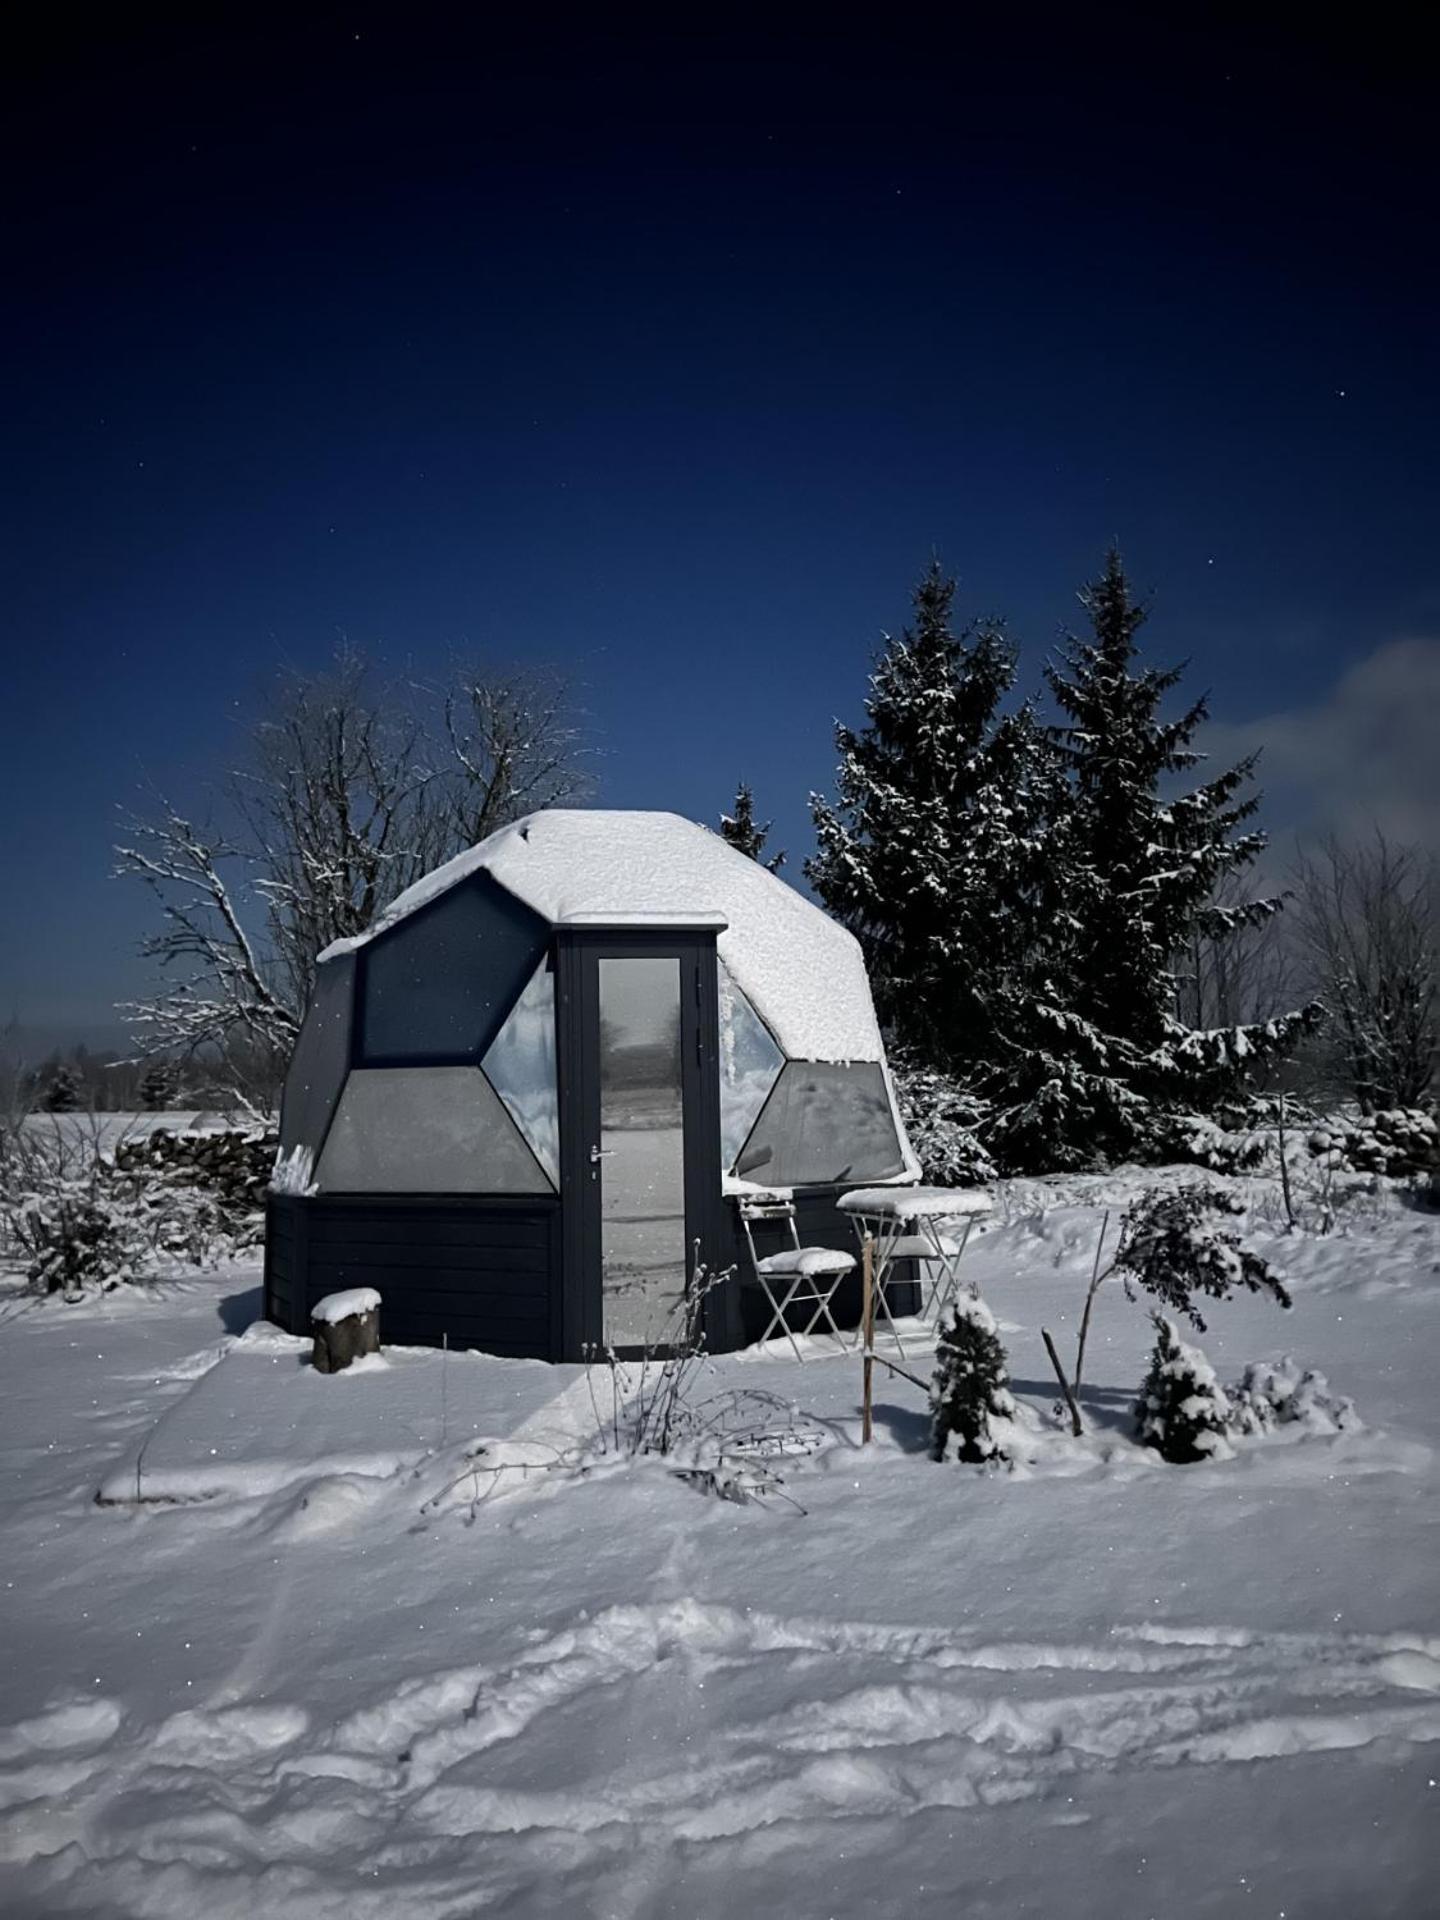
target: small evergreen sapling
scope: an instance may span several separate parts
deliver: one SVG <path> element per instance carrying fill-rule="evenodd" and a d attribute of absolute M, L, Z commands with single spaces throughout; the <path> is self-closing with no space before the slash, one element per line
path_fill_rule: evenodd
<path fill-rule="evenodd" d="M 140 1097 L 144 1109 L 149 1112 L 164 1111 L 173 1105 L 177 1089 L 177 1077 L 174 1067 L 168 1062 L 156 1061 L 149 1066 L 140 1082 Z"/>
<path fill-rule="evenodd" d="M 1135 1406 L 1136 1434 L 1143 1445 L 1155 1448 L 1168 1463 L 1185 1464 L 1223 1456 L 1229 1451 L 1226 1433 L 1232 1415 L 1229 1402 L 1203 1352 L 1182 1342 L 1173 1323 L 1158 1312 L 1151 1314 L 1158 1333 L 1148 1371 Z"/>
<path fill-rule="evenodd" d="M 975 1464 L 1007 1464 L 1008 1457 L 989 1426 L 992 1417 L 1008 1419 L 1014 1415 L 1014 1404 L 1008 1389 L 1006 1358 L 991 1311 L 977 1295 L 963 1295 L 954 1302 L 940 1330 L 930 1392 L 932 1425 L 931 1458 L 943 1461 L 951 1433 L 958 1437 L 958 1459 Z"/>
<path fill-rule="evenodd" d="M 1292 1301 L 1280 1277 L 1261 1256 L 1243 1245 L 1238 1234 L 1224 1226 L 1215 1215 L 1243 1213 L 1243 1204 L 1225 1190 L 1197 1184 L 1172 1190 L 1152 1189 L 1135 1202 L 1127 1215 L 1115 1264 L 1133 1298 L 1132 1282 L 1139 1285 L 1169 1309 L 1184 1316 L 1202 1333 L 1206 1325 L 1194 1302 L 1197 1293 L 1223 1300 L 1237 1285 L 1271 1297 L 1287 1309 Z"/>
<path fill-rule="evenodd" d="M 42 1104 L 45 1111 L 53 1114 L 74 1112 L 81 1106 L 83 1090 L 81 1078 L 75 1067 L 64 1062 L 57 1066 L 45 1093 Z"/>
<path fill-rule="evenodd" d="M 763 866 L 767 872 L 776 872 L 785 863 L 786 855 L 782 850 L 767 859 L 762 857 L 769 838 L 771 822 L 760 824 L 755 820 L 753 793 L 747 782 L 738 784 L 733 814 L 722 814 L 720 824 L 721 837 L 732 847 Z"/>

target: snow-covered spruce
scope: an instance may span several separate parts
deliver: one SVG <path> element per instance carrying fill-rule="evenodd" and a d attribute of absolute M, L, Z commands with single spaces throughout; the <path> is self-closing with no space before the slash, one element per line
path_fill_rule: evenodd
<path fill-rule="evenodd" d="M 1196 1293 L 1223 1300 L 1236 1286 L 1270 1296 L 1287 1309 L 1292 1303 L 1282 1280 L 1265 1259 L 1242 1244 L 1238 1233 L 1224 1226 L 1216 1216 L 1243 1213 L 1243 1203 L 1223 1189 L 1196 1185 L 1179 1188 L 1150 1190 L 1132 1205 L 1125 1218 L 1116 1265 L 1129 1290 L 1134 1282 L 1203 1332 L 1206 1324 L 1195 1304 Z"/>
<path fill-rule="evenodd" d="M 805 869 L 825 907 L 856 934 L 864 950 L 880 1015 L 898 1048 L 961 1080 L 1014 1054 L 1011 1031 L 1040 987 L 1046 957 L 1040 930 L 1055 923 L 1063 901 L 1051 885 L 1057 869 L 1050 827 L 1063 809 L 1063 776 L 1057 753 L 1029 704 L 1001 711 L 1016 677 L 1016 654 L 999 622 L 983 620 L 957 631 L 952 624 L 955 585 L 936 562 L 913 592 L 913 624 L 887 642 L 869 680 L 863 727 L 836 726 L 838 800 L 811 796 L 819 849 Z"/>
<path fill-rule="evenodd" d="M 1229 1401 L 1203 1351 L 1182 1342 L 1173 1323 L 1158 1312 L 1151 1315 L 1158 1335 L 1135 1409 L 1136 1433 L 1142 1444 L 1156 1449 L 1167 1462 L 1180 1465 L 1223 1456 L 1229 1451 L 1226 1433 L 1231 1413 Z"/>
<path fill-rule="evenodd" d="M 1350 1398 L 1332 1393 L 1324 1373 L 1312 1368 L 1301 1369 L 1288 1354 L 1277 1361 L 1252 1363 L 1247 1367 L 1239 1385 L 1229 1392 L 1232 1424 L 1237 1433 L 1262 1435 L 1277 1426 L 1295 1424 L 1317 1434 L 1357 1428 L 1360 1424 Z"/>
<path fill-rule="evenodd" d="M 951 1434 L 958 1438 L 957 1458 L 973 1464 L 1006 1464 L 1009 1459 L 991 1429 L 991 1418 L 1011 1419 L 1016 1408 L 1009 1391 L 1006 1358 L 993 1315 L 978 1295 L 962 1294 L 952 1305 L 940 1329 L 930 1391 L 931 1423 L 931 1458 L 943 1461 Z"/>

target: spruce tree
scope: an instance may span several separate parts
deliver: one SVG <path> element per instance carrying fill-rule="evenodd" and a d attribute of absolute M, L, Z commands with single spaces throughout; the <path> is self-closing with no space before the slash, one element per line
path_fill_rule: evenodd
<path fill-rule="evenodd" d="M 142 1078 L 139 1091 L 142 1104 L 146 1111 L 163 1111 L 172 1105 L 176 1094 L 177 1084 L 175 1069 L 170 1062 L 157 1061 L 150 1065 Z"/>
<path fill-rule="evenodd" d="M 1258 1025 L 1204 1031 L 1187 1028 L 1177 1016 L 1177 960 L 1196 936 L 1260 922 L 1278 910 L 1279 900 L 1259 898 L 1220 908 L 1212 900 L 1219 883 L 1249 866 L 1265 846 L 1265 835 L 1247 826 L 1260 800 L 1251 788 L 1254 756 L 1174 797 L 1163 786 L 1204 759 L 1192 742 L 1208 711 L 1203 698 L 1168 720 L 1160 712 L 1182 671 L 1139 666 L 1137 635 L 1148 614 L 1131 591 L 1119 554 L 1111 549 L 1100 577 L 1081 592 L 1092 634 L 1068 638 L 1061 662 L 1046 673 L 1063 721 L 1051 734 L 1069 772 L 1072 793 L 1063 838 L 1064 909 L 1053 922 L 1042 992 L 1032 1001 L 1030 1031 L 998 1093 L 997 1145 L 1011 1163 L 1075 1166 L 1144 1153 L 1146 1134 L 1159 1109 L 1204 1108 L 1235 1089 L 1256 1063 L 1291 1048 L 1319 1011 L 1311 1008 Z"/>
<path fill-rule="evenodd" d="M 862 942 L 881 1018 L 901 1050 L 912 1052 L 918 1065 L 968 1079 L 1002 1054 L 1004 1024 L 1028 1004 L 1044 926 L 1054 909 L 1049 837 L 1062 789 L 1058 756 L 1028 705 L 1006 715 L 1000 707 L 1015 682 L 1015 654 L 999 622 L 979 622 L 957 634 L 951 622 L 955 585 L 935 561 L 913 593 L 914 624 L 886 644 L 872 672 L 863 728 L 836 727 L 838 803 L 810 797 L 820 848 L 805 870 L 825 906 Z"/>
<path fill-rule="evenodd" d="M 80 1073 L 72 1064 L 60 1063 L 56 1067 L 46 1090 L 42 1103 L 45 1111 L 51 1113 L 65 1113 L 75 1111 L 81 1104 L 83 1089 Z"/>
<path fill-rule="evenodd" d="M 742 781 L 737 788 L 733 814 L 722 814 L 720 821 L 720 834 L 728 844 L 763 866 L 767 872 L 775 872 L 785 864 L 786 854 L 781 850 L 767 860 L 761 858 L 770 833 L 771 823 L 758 824 L 755 820 L 753 794 L 749 785 Z"/>
<path fill-rule="evenodd" d="M 978 1295 L 962 1294 L 952 1305 L 939 1331 L 935 1368 L 930 1389 L 932 1459 L 943 1461 L 951 1434 L 958 1438 L 957 1458 L 973 1464 L 1003 1463 L 1008 1459 L 990 1426 L 990 1417 L 1009 1418 L 1015 1411 L 1009 1390 L 1006 1360 L 993 1315 Z"/>
<path fill-rule="evenodd" d="M 1157 1449 L 1165 1460 L 1174 1464 L 1191 1463 L 1224 1454 L 1228 1450 L 1227 1431 L 1232 1413 L 1229 1402 L 1202 1350 L 1182 1343 L 1173 1323 L 1157 1312 L 1151 1316 L 1158 1332 L 1147 1373 L 1135 1406 L 1136 1434 L 1144 1445 Z"/>

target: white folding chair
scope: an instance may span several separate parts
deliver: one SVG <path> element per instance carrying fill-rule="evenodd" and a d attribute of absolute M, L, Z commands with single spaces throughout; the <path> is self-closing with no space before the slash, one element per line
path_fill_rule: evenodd
<path fill-rule="evenodd" d="M 832 1301 L 842 1281 L 855 1267 L 854 1255 L 832 1249 L 801 1246 L 792 1201 L 758 1196 L 741 1198 L 738 1205 L 755 1280 L 769 1308 L 770 1318 L 759 1339 L 764 1342 L 781 1332 L 789 1340 L 798 1362 L 804 1359 L 787 1316 L 792 1305 L 814 1309 L 799 1333 L 808 1335 L 823 1321 L 843 1348 L 847 1344 L 833 1316 Z M 754 1241 L 755 1224 L 782 1225 L 788 1230 L 791 1246 L 770 1256 L 760 1256 Z"/>

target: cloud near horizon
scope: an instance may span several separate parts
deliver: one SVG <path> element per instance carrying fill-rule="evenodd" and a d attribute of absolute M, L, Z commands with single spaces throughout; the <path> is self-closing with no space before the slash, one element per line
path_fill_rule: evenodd
<path fill-rule="evenodd" d="M 1214 766 L 1260 749 L 1258 780 L 1264 793 L 1263 818 L 1275 841 L 1290 833 L 1331 830 L 1347 834 L 1379 829 L 1394 839 L 1435 849 L 1440 843 L 1440 638 L 1414 637 L 1387 642 L 1349 668 L 1328 693 L 1312 705 L 1285 709 L 1242 723 L 1214 722 L 1202 742 Z"/>

